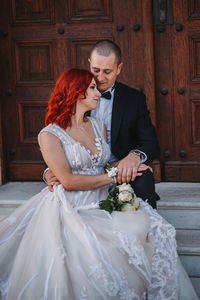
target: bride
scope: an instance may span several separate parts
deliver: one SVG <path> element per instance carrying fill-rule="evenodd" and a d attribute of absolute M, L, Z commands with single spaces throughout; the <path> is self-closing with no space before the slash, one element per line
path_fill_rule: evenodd
<path fill-rule="evenodd" d="M 12 300 L 37 300 L 41 299 L 56 300 L 78 300 L 119 299 L 123 300 L 140 299 L 156 300 L 173 299 L 197 299 L 190 282 L 177 258 L 175 235 L 175 229 L 168 223 L 147 203 L 139 199 L 139 209 L 129 212 L 115 211 L 111 214 L 98 207 L 99 202 L 107 198 L 109 186 L 115 181 L 113 174 L 104 172 L 104 167 L 109 159 L 110 151 L 106 141 L 106 131 L 103 122 L 95 118 L 85 117 L 85 112 L 96 108 L 100 95 L 92 74 L 85 70 L 69 69 L 61 74 L 49 101 L 46 119 L 46 127 L 40 131 L 38 138 L 42 154 L 46 163 L 61 183 L 51 192 L 46 188 L 32 198 L 24 205 L 2 220 L 0 224 L 0 283 L 1 299 Z"/>

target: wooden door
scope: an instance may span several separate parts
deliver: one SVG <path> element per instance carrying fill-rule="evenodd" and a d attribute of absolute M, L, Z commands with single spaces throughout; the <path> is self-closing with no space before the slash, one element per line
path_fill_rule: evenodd
<path fill-rule="evenodd" d="M 0 18 L 2 71 L 3 77 L 1 81 L 1 110 L 2 124 L 0 140 L 1 154 L 1 172 L 4 180 L 40 180 L 44 166 L 37 142 L 37 134 L 44 125 L 45 110 L 49 96 L 55 84 L 56 80 L 63 70 L 69 67 L 77 67 L 88 68 L 87 60 L 91 46 L 99 39 L 108 39 L 116 41 L 122 49 L 123 53 L 124 69 L 119 79 L 123 82 L 145 91 L 148 98 L 148 103 L 154 123 L 156 122 L 154 79 L 152 21 L 151 1 L 129 0 L 125 1 L 117 0 L 66 0 L 28 0 L 13 0 L 9 1 L 3 0 L 1 6 Z"/>
<path fill-rule="evenodd" d="M 159 139 L 161 147 L 162 179 L 168 181 L 200 181 L 200 4 L 199 0 L 177 0 L 173 1 L 173 22 L 170 22 L 166 25 L 156 25 L 155 28 L 156 86 L 157 106 L 157 119 Z M 168 13 L 172 12 L 169 7 Z"/>

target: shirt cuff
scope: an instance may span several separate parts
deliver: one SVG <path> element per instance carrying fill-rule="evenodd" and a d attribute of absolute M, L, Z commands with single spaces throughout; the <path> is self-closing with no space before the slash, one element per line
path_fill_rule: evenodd
<path fill-rule="evenodd" d="M 43 180 L 47 185 L 46 179 L 45 181 L 45 176 L 46 172 L 50 169 L 48 168 L 46 168 L 43 173 Z"/>
<path fill-rule="evenodd" d="M 144 157 L 140 158 L 140 163 L 144 163 L 147 159 L 147 155 L 142 151 L 137 149 L 134 149 L 129 152 L 130 154 L 131 152 L 137 154 L 138 155 L 139 154 L 143 156 Z"/>

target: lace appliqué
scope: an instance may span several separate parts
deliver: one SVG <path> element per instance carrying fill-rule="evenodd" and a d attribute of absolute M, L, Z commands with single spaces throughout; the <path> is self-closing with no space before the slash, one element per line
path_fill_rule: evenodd
<path fill-rule="evenodd" d="M 10 284 L 9 280 L 0 280 L 0 299 L 5 300 L 10 286 Z M 0 273 L 0 278 L 4 277 L 3 276 L 2 277 Z"/>
<path fill-rule="evenodd" d="M 57 247 L 57 249 L 60 253 L 60 256 L 62 264 L 66 263 L 65 262 L 65 260 L 67 256 L 65 249 L 62 244 L 61 245 Z"/>
<path fill-rule="evenodd" d="M 86 294 L 86 289 L 87 288 L 83 287 L 81 293 L 79 297 L 79 300 L 88 300 L 87 293 Z"/>
<path fill-rule="evenodd" d="M 96 164 L 98 164 L 99 160 L 100 161 L 102 153 L 102 139 L 100 137 L 96 137 L 95 140 L 95 144 L 98 151 L 97 153 L 92 154 L 91 150 L 90 149 L 86 149 L 84 146 L 80 146 L 83 148 L 87 151 L 91 159 L 93 165 Z"/>
<path fill-rule="evenodd" d="M 124 233 L 119 231 L 115 231 L 114 234 L 116 234 L 118 238 L 120 243 L 119 246 L 121 251 L 124 255 L 127 254 L 128 256 L 128 260 L 129 264 L 132 264 L 138 270 L 148 283 L 150 283 L 151 279 L 151 268 L 149 264 L 148 258 L 146 256 L 145 251 L 142 245 L 139 240 L 134 236 L 128 236 L 128 235 Z"/>
<path fill-rule="evenodd" d="M 39 132 L 47 131 L 53 134 L 59 138 L 62 144 L 65 153 L 71 167 L 73 173 L 77 172 L 83 174 L 83 173 L 88 174 L 99 174 L 103 172 L 103 168 L 106 163 L 109 159 L 110 155 L 110 150 L 108 145 L 105 141 L 103 134 L 103 129 L 104 131 L 103 125 L 101 131 L 99 128 L 100 124 L 98 119 L 90 118 L 93 128 L 95 135 L 95 145 L 97 150 L 96 153 L 91 153 L 91 151 L 77 141 L 73 140 L 62 128 L 55 124 L 50 124 L 44 128 Z M 40 137 L 40 133 L 38 136 L 38 142 Z M 99 171 L 101 166 L 101 172 Z"/>
<path fill-rule="evenodd" d="M 125 275 L 124 275 L 122 271 L 122 278 L 123 278 L 120 285 L 120 291 L 119 296 L 120 294 L 120 300 L 146 300 L 146 290 L 141 296 L 141 297 L 137 294 L 134 288 L 129 288 L 128 286 L 128 282 Z"/>
<path fill-rule="evenodd" d="M 175 234 L 175 228 L 161 217 L 158 213 L 153 210 L 151 206 L 144 202 L 140 204 L 145 207 L 148 212 L 150 220 L 149 236 L 153 237 L 154 241 L 155 250 L 152 259 L 152 275 L 151 282 L 148 289 L 148 300 L 158 300 L 163 299 L 174 300 L 178 299 L 177 294 L 177 284 L 178 286 L 177 277 L 177 256 Z"/>
<path fill-rule="evenodd" d="M 128 286 L 128 282 L 125 275 L 124 274 L 122 270 L 120 274 L 115 271 L 113 272 L 112 273 L 110 269 L 111 274 L 110 274 L 103 268 L 102 263 L 98 264 L 90 267 L 90 271 L 88 275 L 88 280 L 89 278 L 90 283 L 103 297 L 103 299 L 106 299 L 105 293 L 110 297 L 116 297 L 118 294 L 120 300 L 145 300 L 146 298 L 146 293 L 145 291 L 141 297 L 136 293 L 135 289 Z M 87 293 L 85 288 L 84 287 L 79 298 L 81 300 L 87 300 Z M 109 278 L 111 277 L 112 279 Z"/>

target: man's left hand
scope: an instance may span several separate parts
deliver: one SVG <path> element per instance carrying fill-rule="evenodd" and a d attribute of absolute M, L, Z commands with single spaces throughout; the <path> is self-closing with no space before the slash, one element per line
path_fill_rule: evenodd
<path fill-rule="evenodd" d="M 140 157 L 137 155 L 133 153 L 130 153 L 130 154 L 120 161 L 117 167 L 118 167 L 118 173 L 117 180 L 119 184 L 124 183 L 128 183 L 135 180 L 136 176 L 142 176 L 142 171 L 144 171 L 148 169 L 150 169 L 151 172 L 153 172 L 152 168 L 149 166 L 145 164 L 140 164 Z"/>
<path fill-rule="evenodd" d="M 139 176 L 143 175 L 138 174 L 138 169 L 140 165 L 140 157 L 137 155 L 133 153 L 129 153 L 125 158 L 120 161 L 117 167 L 118 167 L 118 173 L 117 180 L 119 184 L 124 183 L 129 183 L 130 181 L 134 181 L 137 175 Z"/>

